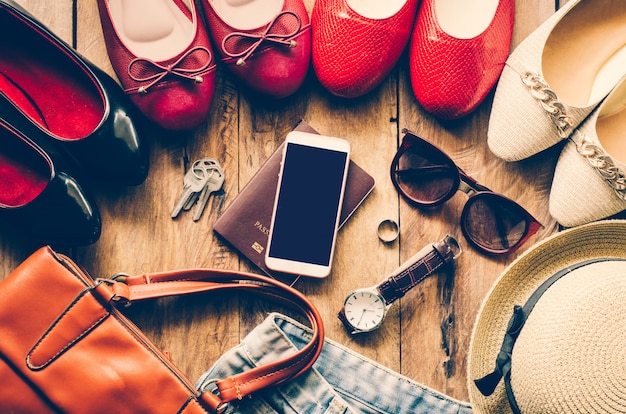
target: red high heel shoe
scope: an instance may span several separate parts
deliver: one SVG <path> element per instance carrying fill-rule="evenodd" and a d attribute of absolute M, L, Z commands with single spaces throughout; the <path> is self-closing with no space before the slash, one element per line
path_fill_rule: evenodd
<path fill-rule="evenodd" d="M 139 114 L 114 80 L 84 58 L 13 1 L 0 0 L 0 70 L 3 76 L 0 80 L 0 113 L 7 123 L 21 131 L 35 127 L 38 132 L 37 139 L 51 142 L 61 148 L 87 173 L 98 178 L 126 185 L 136 185 L 144 181 L 148 173 L 148 154 L 140 136 Z"/>
<path fill-rule="evenodd" d="M 514 23 L 515 0 L 492 0 L 489 8 L 481 1 L 481 6 L 467 2 L 458 2 L 447 0 L 424 0 L 421 5 L 414 31 L 410 42 L 409 51 L 410 78 L 415 97 L 425 110 L 439 118 L 449 120 L 465 117 L 477 108 L 496 84 L 509 53 Z"/>
<path fill-rule="evenodd" d="M 284 98 L 296 92 L 304 81 L 309 66 L 311 50 L 311 32 L 308 14 L 302 0 L 259 0 L 243 1 L 221 0 L 201 0 L 212 37 L 227 68 L 251 90 L 274 99 Z"/>
<path fill-rule="evenodd" d="M 182 0 L 98 0 L 101 24 L 110 61 L 127 94 L 146 117 L 163 128 L 173 130 L 188 130 L 196 127 L 207 119 L 214 91 L 216 67 L 205 25 L 193 1 L 188 4 Z"/>
<path fill-rule="evenodd" d="M 418 0 L 390 1 L 380 2 L 377 7 L 370 6 L 371 10 L 366 7 L 360 13 L 350 6 L 349 0 L 316 0 L 312 12 L 312 29 L 313 37 L 312 54 L 313 66 L 318 79 L 328 91 L 337 96 L 347 98 L 355 98 L 369 93 L 384 80 L 395 65 L 406 45 L 411 34 L 416 15 Z"/>
<path fill-rule="evenodd" d="M 5 120 L 0 119 L 0 194 L 0 217 L 23 234 L 39 243 L 69 246 L 93 244 L 99 237 L 101 230 L 100 217 L 96 206 L 85 193 L 76 180 L 65 172 L 58 170 L 50 155 L 40 146 L 12 127 Z M 33 128 L 29 133 L 36 135 L 37 131 Z"/>

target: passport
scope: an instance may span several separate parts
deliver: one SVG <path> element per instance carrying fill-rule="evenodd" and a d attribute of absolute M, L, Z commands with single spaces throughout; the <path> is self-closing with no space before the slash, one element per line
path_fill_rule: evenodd
<path fill-rule="evenodd" d="M 215 222 L 213 230 L 218 235 L 232 247 L 253 263 L 265 274 L 292 286 L 300 276 L 269 270 L 265 264 L 265 250 L 267 246 L 272 213 L 277 189 L 284 142 L 274 152 L 255 174 Z M 349 219 L 371 192 L 375 185 L 375 179 L 354 162 L 350 160 L 340 219 L 339 229 Z M 312 133 L 319 133 L 304 121 L 301 121 L 294 130 Z"/>

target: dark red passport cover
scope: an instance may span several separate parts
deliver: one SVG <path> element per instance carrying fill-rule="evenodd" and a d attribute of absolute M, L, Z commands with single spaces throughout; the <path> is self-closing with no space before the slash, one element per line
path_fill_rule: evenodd
<path fill-rule="evenodd" d="M 266 267 L 264 259 L 268 238 L 272 212 L 278 181 L 283 144 L 281 144 L 246 185 L 228 207 L 215 222 L 213 230 L 237 250 L 262 270 L 265 274 L 292 285 L 299 276 L 271 271 Z M 340 227 L 344 224 L 374 188 L 375 182 L 373 178 L 354 162 L 350 161 L 340 220 Z M 319 133 L 302 120 L 294 130 L 313 133 Z"/>

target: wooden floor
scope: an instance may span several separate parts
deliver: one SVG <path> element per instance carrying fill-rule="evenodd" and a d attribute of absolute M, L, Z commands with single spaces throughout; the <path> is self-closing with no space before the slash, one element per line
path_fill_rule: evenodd
<path fill-rule="evenodd" d="M 106 277 L 121 271 L 133 274 L 192 267 L 208 267 L 258 272 L 253 266 L 219 240 L 211 230 L 214 222 L 298 121 L 302 118 L 321 133 L 346 138 L 352 145 L 352 159 L 375 178 L 377 187 L 340 232 L 332 275 L 324 280 L 301 280 L 295 285 L 319 307 L 324 319 L 327 336 L 415 380 L 460 399 L 468 399 L 465 375 L 467 354 L 472 326 L 481 301 L 498 275 L 519 253 L 500 259 L 484 256 L 471 249 L 462 237 L 458 223 L 466 195 L 459 193 L 442 207 L 432 211 L 419 211 L 398 198 L 387 173 L 404 126 L 444 148 L 462 169 L 482 183 L 520 203 L 546 226 L 521 249 L 520 253 L 559 228 L 548 213 L 547 200 L 557 153 L 553 150 L 519 163 L 505 163 L 490 153 L 485 142 L 492 96 L 468 119 L 445 125 L 422 111 L 411 92 L 406 54 L 386 81 L 371 94 L 353 101 L 338 99 L 325 92 L 310 69 L 306 84 L 293 96 L 279 103 L 253 100 L 221 67 L 210 116 L 204 124 L 189 134 L 155 132 L 146 138 L 151 147 L 151 171 L 145 183 L 135 188 L 117 188 L 93 182 L 86 184 L 97 199 L 104 224 L 101 239 L 93 245 L 64 251 L 96 277 Z M 265 317 L 275 306 L 235 295 L 203 295 L 135 305 L 127 311 L 161 348 L 171 352 L 173 361 L 193 380 Z M 355 288 L 375 285 L 423 246 L 438 240 L 447 233 L 455 234 L 465 249 L 455 267 L 427 279 L 393 307 L 381 331 L 356 338 L 348 337 L 336 316 L 346 294 Z M 18 0 L 27 9 L 99 67 L 113 74 L 105 49 L 95 0 Z M 183 175 L 190 162 L 201 157 L 217 157 L 226 172 L 224 192 L 212 200 L 201 220 L 194 223 L 189 215 L 172 221 L 170 210 L 180 193 Z M 517 0 L 514 47 L 556 10 L 555 0 Z M 0 275 L 5 275 L 39 246 L 0 233 Z M 384 218 L 398 219 L 401 229 L 400 239 L 391 245 L 383 245 L 376 236 L 377 224 Z M 310 12 L 315 0 L 305 0 Z"/>

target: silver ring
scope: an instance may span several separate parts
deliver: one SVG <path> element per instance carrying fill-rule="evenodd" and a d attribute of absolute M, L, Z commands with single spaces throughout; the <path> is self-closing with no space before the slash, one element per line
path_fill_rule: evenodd
<path fill-rule="evenodd" d="M 396 240 L 399 234 L 399 227 L 396 221 L 390 219 L 386 219 L 381 221 L 377 229 L 377 234 L 379 239 L 384 243 L 390 243 Z"/>

